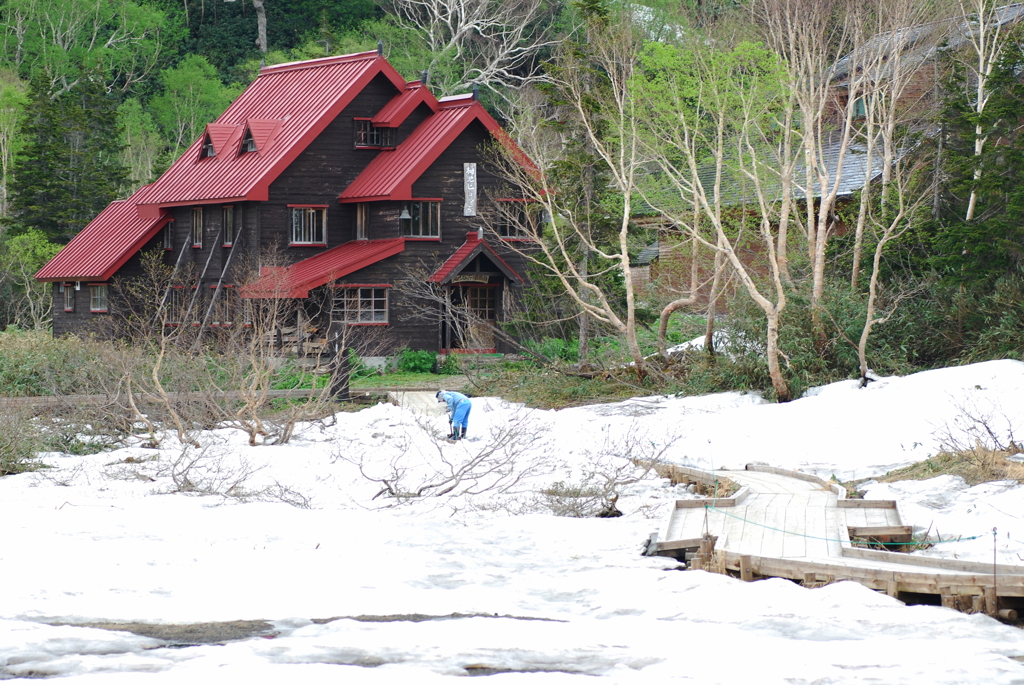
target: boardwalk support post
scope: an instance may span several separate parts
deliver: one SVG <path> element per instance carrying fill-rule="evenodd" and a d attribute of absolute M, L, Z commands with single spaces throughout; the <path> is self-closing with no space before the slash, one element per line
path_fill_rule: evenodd
<path fill-rule="evenodd" d="M 748 582 L 753 581 L 753 570 L 751 564 L 751 555 L 742 555 L 739 560 L 740 568 L 740 574 L 741 580 Z"/>

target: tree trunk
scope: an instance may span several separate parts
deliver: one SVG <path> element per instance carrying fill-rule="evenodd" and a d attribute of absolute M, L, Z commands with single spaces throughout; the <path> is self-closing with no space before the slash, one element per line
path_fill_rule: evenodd
<path fill-rule="evenodd" d="M 721 286 L 721 278 L 724 265 L 724 255 L 720 252 L 716 252 L 715 259 L 715 270 L 710 291 L 707 312 L 704 348 L 706 353 L 709 358 L 714 358 L 715 354 L 714 347 L 714 330 L 717 301 L 720 294 Z"/>
<path fill-rule="evenodd" d="M 768 326 L 766 352 L 769 371 L 773 387 L 776 392 L 778 402 L 787 402 L 792 400 L 791 392 L 781 370 L 779 363 L 780 351 L 778 347 L 778 330 L 779 314 L 777 310 L 765 312 Z"/>
<path fill-rule="evenodd" d="M 578 363 L 581 371 L 585 371 L 589 369 L 590 339 L 590 315 L 585 309 L 581 311 L 579 319 L 578 348 Z M 588 278 L 589 260 L 589 247 L 584 244 L 580 267 L 580 273 L 581 279 L 585 280 Z M 582 290 L 581 295 L 585 302 L 589 302 L 589 294 L 586 290 Z"/>
<path fill-rule="evenodd" d="M 264 4 L 263 0 L 253 0 L 253 5 L 257 15 L 257 25 L 258 33 L 256 43 L 260 50 L 261 54 L 265 55 L 267 52 L 267 26 Z"/>

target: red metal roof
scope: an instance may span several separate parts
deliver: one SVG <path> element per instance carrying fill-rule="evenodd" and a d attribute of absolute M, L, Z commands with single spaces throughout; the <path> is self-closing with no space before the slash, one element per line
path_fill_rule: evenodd
<path fill-rule="evenodd" d="M 376 75 L 382 74 L 403 92 L 407 84 L 384 58 L 374 51 L 370 52 L 264 67 L 257 78 L 206 131 L 147 191 L 138 201 L 140 213 L 156 217 L 160 207 L 237 200 L 267 200 L 269 184 L 297 157 Z M 258 152 L 239 154 L 237 147 L 246 124 L 252 128 Z M 200 158 L 202 143 L 208 133 L 218 154 L 213 157 Z M 267 132 L 268 124 L 273 121 L 277 131 Z"/>
<path fill-rule="evenodd" d="M 384 127 L 399 127 L 411 113 L 421 104 L 425 104 L 435 113 L 439 105 L 437 100 L 431 92 L 419 81 L 413 81 L 406 84 L 406 90 L 391 100 L 372 120 L 372 125 Z"/>
<path fill-rule="evenodd" d="M 489 259 L 504 273 L 506 277 L 518 283 L 523 283 L 523 279 L 483 240 L 479 236 L 479 232 L 473 231 L 467 234 L 466 242 L 433 274 L 427 280 L 431 282 L 444 283 L 450 280 L 460 270 L 482 252 L 486 252 Z"/>
<path fill-rule="evenodd" d="M 395 149 L 380 152 L 356 179 L 339 196 L 340 202 L 356 202 L 370 200 L 412 200 L 412 185 L 456 138 L 474 121 L 479 121 L 501 141 L 507 139 L 499 125 L 471 95 L 441 99 L 439 110 L 417 127 L 410 136 Z"/>
<path fill-rule="evenodd" d="M 128 199 L 113 202 L 98 215 L 37 273 L 35 279 L 43 281 L 107 281 L 133 255 L 147 243 L 170 219 L 170 215 L 162 214 L 155 219 L 140 217 L 136 209 L 136 199 L 146 188 L 142 188 Z"/>
<path fill-rule="evenodd" d="M 257 282 L 240 289 L 242 298 L 307 298 L 310 290 L 359 270 L 403 251 L 405 246 L 405 238 L 380 240 L 357 240 L 348 242 L 287 267 L 265 268 Z"/>

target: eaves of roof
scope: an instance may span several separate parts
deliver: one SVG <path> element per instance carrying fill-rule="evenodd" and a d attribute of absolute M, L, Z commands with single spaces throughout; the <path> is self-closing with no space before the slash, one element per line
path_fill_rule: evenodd
<path fill-rule="evenodd" d="M 376 126 L 385 127 L 399 127 L 419 105 L 424 104 L 433 112 L 437 111 L 439 107 L 438 99 L 419 81 L 413 81 L 406 84 L 406 90 L 395 97 L 382 108 L 380 112 L 372 118 L 371 123 Z"/>
<path fill-rule="evenodd" d="M 523 280 L 486 242 L 480 238 L 478 232 L 472 231 L 467 234 L 466 242 L 451 255 L 438 270 L 428 277 L 427 281 L 444 284 L 448 282 L 456 275 L 479 254 L 486 252 L 488 257 L 507 278 L 518 284 L 522 284 Z"/>
<path fill-rule="evenodd" d="M 135 207 L 136 197 L 145 189 L 141 189 L 128 199 L 116 201 L 110 204 L 81 231 L 51 260 L 34 277 L 41 281 L 108 281 L 129 258 L 136 253 L 164 227 L 170 219 L 169 214 L 161 213 L 155 218 L 145 218 L 140 216 Z"/>
<path fill-rule="evenodd" d="M 394 149 L 380 152 L 361 173 L 339 196 L 340 202 L 358 202 L 372 200 L 412 200 L 412 185 L 473 121 L 479 121 L 498 139 L 514 146 L 496 122 L 477 101 L 469 97 L 441 99 L 439 109 L 416 128 L 408 138 Z"/>
<path fill-rule="evenodd" d="M 251 299 L 307 298 L 310 290 L 350 274 L 403 251 L 405 247 L 405 238 L 379 240 L 356 240 L 348 242 L 287 267 L 266 268 L 256 282 L 240 289 L 241 297 Z"/>

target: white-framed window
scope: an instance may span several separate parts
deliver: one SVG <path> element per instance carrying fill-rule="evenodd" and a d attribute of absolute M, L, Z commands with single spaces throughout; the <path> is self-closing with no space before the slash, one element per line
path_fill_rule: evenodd
<path fill-rule="evenodd" d="M 162 232 L 162 245 L 165 250 L 173 250 L 174 228 L 174 221 L 169 221 L 164 228 Z"/>
<path fill-rule="evenodd" d="M 246 129 L 245 133 L 241 142 L 240 150 L 240 154 L 257 151 L 257 146 L 250 130 Z"/>
<path fill-rule="evenodd" d="M 409 237 L 439 237 L 440 225 L 440 209 L 441 203 L 436 201 L 413 201 L 403 203 L 400 218 L 401 235 Z"/>
<path fill-rule="evenodd" d="M 90 312 L 99 313 L 105 313 L 109 311 L 108 292 L 108 286 L 105 284 L 95 284 L 90 286 Z"/>
<path fill-rule="evenodd" d="M 511 200 L 500 200 L 495 203 L 496 207 L 495 230 L 499 237 L 507 239 L 516 239 L 523 240 L 532 239 L 538 235 L 541 223 L 539 222 L 541 210 L 535 203 Z"/>
<path fill-rule="evenodd" d="M 75 291 L 73 285 L 68 283 L 61 284 L 60 289 L 63 293 L 63 311 L 68 312 L 73 312 L 75 303 Z"/>
<path fill-rule="evenodd" d="M 290 245 L 326 245 L 326 207 L 291 207 L 291 230 Z"/>
<path fill-rule="evenodd" d="M 214 307 L 213 316 L 211 321 L 211 325 L 224 327 L 233 325 L 237 302 L 236 294 L 233 286 L 223 286 L 221 289 Z"/>
<path fill-rule="evenodd" d="M 193 248 L 202 248 L 203 244 L 203 207 L 193 207 L 191 213 L 192 219 L 191 236 Z"/>
<path fill-rule="evenodd" d="M 212 157 L 216 157 L 216 151 L 212 142 L 209 136 L 205 136 L 203 144 L 201 154 L 201 158 Z"/>
<path fill-rule="evenodd" d="M 369 147 L 373 148 L 384 147 L 395 147 L 395 128 L 381 127 L 374 126 L 370 120 L 362 119 L 364 120 L 354 120 L 354 134 L 356 147 Z"/>
<path fill-rule="evenodd" d="M 235 232 L 234 215 L 234 207 L 231 205 L 222 206 L 222 246 L 227 247 L 233 245 Z"/>
<path fill-rule="evenodd" d="M 356 203 L 356 240 L 365 240 L 368 238 L 369 218 L 369 203 Z"/>
<path fill-rule="evenodd" d="M 165 325 L 180 325 L 182 319 L 185 311 L 185 291 L 183 287 L 179 286 L 171 286 L 167 295 L 164 312 L 164 317 Z"/>
<path fill-rule="evenodd" d="M 353 324 L 388 324 L 388 287 L 340 287 L 335 290 L 334 305 L 334 317 L 336 321 Z"/>

